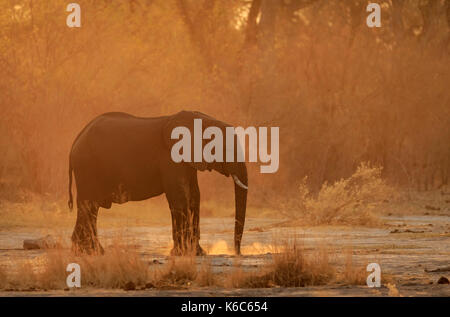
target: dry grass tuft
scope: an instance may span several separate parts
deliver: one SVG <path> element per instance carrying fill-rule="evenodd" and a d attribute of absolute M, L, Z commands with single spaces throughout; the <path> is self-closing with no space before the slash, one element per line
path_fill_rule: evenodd
<path fill-rule="evenodd" d="M 337 281 L 349 285 L 366 285 L 366 281 L 368 273 L 366 270 L 366 266 L 357 266 L 353 263 L 352 254 L 352 250 L 346 252 L 344 268 L 343 272 L 340 273 L 337 278 Z"/>
<path fill-rule="evenodd" d="M 196 265 L 195 256 L 187 256 L 185 257 L 171 257 L 166 265 L 163 269 L 157 269 L 152 272 L 151 282 L 155 287 L 160 288 L 171 288 L 188 287 L 192 285 L 192 282 L 196 280 L 198 274 Z"/>
<path fill-rule="evenodd" d="M 8 275 L 6 274 L 6 270 L 2 267 L 0 265 L 0 289 L 3 289 L 7 287 L 9 281 L 8 280 Z"/>
<path fill-rule="evenodd" d="M 201 287 L 203 287 L 214 286 L 218 284 L 218 280 L 212 269 L 212 264 L 210 259 L 204 260 L 198 272 L 198 274 L 196 280 L 197 284 Z"/>
<path fill-rule="evenodd" d="M 270 271 L 267 267 L 261 269 L 260 273 L 254 272 L 244 271 L 239 260 L 237 260 L 234 264 L 233 270 L 225 276 L 224 283 L 224 287 L 229 288 L 266 288 L 274 286 L 272 282 Z"/>
<path fill-rule="evenodd" d="M 299 186 L 299 196 L 293 201 L 287 204 L 284 208 L 288 217 L 313 225 L 355 225 L 374 226 L 382 223 L 374 212 L 375 208 L 388 198 L 392 198 L 396 192 L 381 177 L 382 167 L 372 167 L 369 163 L 362 163 L 349 178 L 339 180 L 332 184 L 324 183 L 318 193 L 314 196 L 309 190 L 306 176 Z"/>
<path fill-rule="evenodd" d="M 367 285 L 367 278 L 370 273 L 366 269 L 369 262 L 364 262 L 361 264 L 355 264 L 353 258 L 353 253 L 352 249 L 345 251 L 345 261 L 343 271 L 339 272 L 336 277 L 336 281 L 343 284 L 348 285 Z M 392 284 L 393 285 L 396 283 L 395 278 L 390 274 L 382 271 L 381 278 L 381 284 L 384 285 Z"/>
<path fill-rule="evenodd" d="M 272 275 L 274 284 L 286 287 L 300 287 L 312 285 L 323 285 L 330 281 L 334 277 L 335 272 L 329 261 L 328 253 L 323 249 L 316 250 L 310 255 L 306 255 L 305 252 L 304 247 L 294 240 L 293 242 L 286 242 L 281 253 L 274 255 L 274 259 Z"/>
<path fill-rule="evenodd" d="M 335 271 L 330 263 L 328 254 L 325 249 L 320 249 L 310 254 L 306 254 L 303 246 L 295 240 L 285 242 L 279 253 L 274 254 L 273 263 L 268 264 L 261 269 L 261 273 L 246 272 L 238 265 L 228 277 L 227 286 L 236 288 L 261 288 L 277 286 L 286 287 L 300 287 L 326 284 L 335 277 Z"/>
<path fill-rule="evenodd" d="M 114 248 L 103 256 L 97 257 L 84 257 L 84 261 L 79 265 L 85 270 L 84 277 L 85 284 L 90 286 L 110 288 L 123 288 L 125 284 L 131 282 L 137 285 L 142 285 L 146 283 L 148 278 L 148 266 L 141 258 L 137 252 L 119 248 Z"/>
<path fill-rule="evenodd" d="M 40 258 L 36 258 L 14 266 L 9 274 L 5 274 L 5 278 L 2 278 L 3 283 L 0 282 L 0 287 L 4 288 L 19 289 L 63 289 L 67 287 L 66 283 L 66 279 L 69 273 L 66 270 L 68 263 L 76 263 L 80 265 L 81 271 L 81 281 L 82 287 L 110 288 L 123 288 L 125 284 L 131 282 L 137 285 L 145 285 L 149 275 L 148 266 L 135 251 L 126 248 L 114 246 L 105 250 L 105 254 L 100 256 L 88 255 L 76 256 L 67 249 L 48 250 L 46 254 Z"/>

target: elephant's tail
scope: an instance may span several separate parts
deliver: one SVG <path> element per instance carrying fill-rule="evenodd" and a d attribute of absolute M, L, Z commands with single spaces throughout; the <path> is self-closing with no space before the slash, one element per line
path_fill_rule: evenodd
<path fill-rule="evenodd" d="M 70 158 L 69 159 L 69 190 L 69 195 L 68 206 L 71 211 L 72 211 L 73 207 L 73 203 L 72 188 L 72 172 L 73 170 Z"/>

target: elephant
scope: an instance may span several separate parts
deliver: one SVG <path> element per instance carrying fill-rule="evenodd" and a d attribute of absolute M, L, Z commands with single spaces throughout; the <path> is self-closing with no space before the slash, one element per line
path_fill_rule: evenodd
<path fill-rule="evenodd" d="M 247 201 L 248 181 L 246 162 L 234 161 L 220 162 L 216 160 L 211 162 L 193 160 L 176 162 L 171 158 L 171 147 L 178 141 L 171 138 L 172 130 L 177 127 L 186 127 L 192 132 L 194 128 L 194 119 L 202 119 L 203 127 L 217 127 L 223 131 L 231 126 L 200 112 L 192 111 L 182 111 L 172 115 L 156 117 L 139 117 L 121 112 L 111 112 L 100 115 L 87 124 L 77 136 L 71 148 L 69 159 L 69 209 L 73 210 L 72 183 L 72 173 L 75 177 L 77 193 L 77 218 L 72 237 L 72 248 L 76 253 L 103 254 L 104 251 L 97 237 L 97 216 L 100 207 L 107 209 L 111 208 L 112 203 L 122 204 L 128 201 L 140 201 L 165 194 L 171 212 L 173 247 L 170 255 L 182 255 L 186 254 L 205 255 L 199 243 L 200 237 L 199 221 L 200 205 L 200 192 L 197 177 L 197 171 L 214 170 L 234 180 L 235 204 L 234 248 L 237 255 L 241 254 L 240 250 L 244 227 Z"/>

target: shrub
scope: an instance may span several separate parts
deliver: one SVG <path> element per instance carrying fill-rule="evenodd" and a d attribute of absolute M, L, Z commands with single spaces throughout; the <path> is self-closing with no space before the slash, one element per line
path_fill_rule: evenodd
<path fill-rule="evenodd" d="M 380 221 L 372 212 L 375 207 L 393 194 L 394 190 L 381 178 L 382 167 L 374 167 L 367 163 L 362 163 L 351 177 L 337 181 L 332 184 L 324 183 L 319 192 L 315 195 L 310 192 L 307 183 L 307 178 L 303 178 L 298 191 L 299 195 L 291 205 L 288 210 L 287 215 L 291 218 L 302 220 L 314 225 L 329 224 L 373 225 L 380 223 Z"/>

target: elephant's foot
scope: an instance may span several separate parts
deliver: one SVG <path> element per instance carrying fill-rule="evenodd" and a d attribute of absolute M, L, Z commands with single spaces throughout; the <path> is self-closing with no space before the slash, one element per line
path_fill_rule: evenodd
<path fill-rule="evenodd" d="M 103 255 L 104 253 L 104 249 L 98 241 L 97 244 L 95 248 L 94 249 L 94 253 L 98 255 Z"/>
<path fill-rule="evenodd" d="M 80 255 L 86 254 L 89 255 L 102 255 L 104 254 L 104 250 L 100 243 L 97 241 L 83 241 L 81 242 L 73 241 L 72 246 L 72 250 L 75 254 Z"/>
<path fill-rule="evenodd" d="M 199 244 L 197 244 L 196 253 L 197 256 L 204 256 L 208 254 L 203 250 Z"/>
<path fill-rule="evenodd" d="M 201 247 L 198 243 L 194 250 L 194 248 L 187 248 L 173 247 L 169 254 L 172 256 L 183 256 L 188 255 L 203 256 L 207 254 Z"/>
<path fill-rule="evenodd" d="M 182 250 L 180 249 L 182 248 L 177 247 L 173 247 L 170 252 L 170 255 L 173 256 L 182 256 L 183 254 Z"/>

